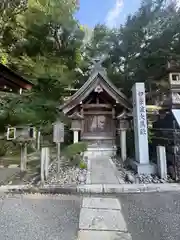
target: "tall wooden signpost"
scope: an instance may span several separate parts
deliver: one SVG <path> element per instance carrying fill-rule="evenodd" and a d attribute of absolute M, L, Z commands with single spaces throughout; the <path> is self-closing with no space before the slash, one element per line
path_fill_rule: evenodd
<path fill-rule="evenodd" d="M 64 143 L 64 124 L 62 122 L 58 121 L 54 123 L 53 130 L 53 142 L 56 143 L 57 147 L 57 152 L 58 168 L 58 173 L 60 170 L 61 163 L 60 156 L 60 145 L 63 141 Z"/>

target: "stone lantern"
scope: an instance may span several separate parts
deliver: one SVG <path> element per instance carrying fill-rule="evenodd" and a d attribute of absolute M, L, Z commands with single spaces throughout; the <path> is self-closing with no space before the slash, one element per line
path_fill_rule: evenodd
<path fill-rule="evenodd" d="M 82 129 L 82 123 L 83 117 L 78 113 L 76 112 L 74 113 L 70 116 L 69 117 L 71 120 L 71 129 L 73 132 L 73 142 L 75 143 L 79 142 L 79 133 Z"/>
<path fill-rule="evenodd" d="M 26 126 L 19 126 L 11 127 L 7 127 L 7 140 L 14 140 L 18 142 L 28 142 L 36 139 L 36 131 L 35 127 L 33 127 L 29 125 L 24 125 Z"/>
<path fill-rule="evenodd" d="M 29 125 L 24 125 L 26 126 L 19 126 L 11 127 L 7 127 L 7 140 L 16 142 L 16 143 L 20 145 L 21 151 L 21 160 L 20 167 L 21 171 L 26 171 L 27 157 L 27 144 L 31 142 L 36 139 L 36 129 L 33 127 Z"/>
<path fill-rule="evenodd" d="M 117 117 L 118 121 L 118 132 L 120 136 L 120 142 L 121 154 L 121 158 L 123 162 L 127 159 L 127 153 L 126 138 L 126 132 L 129 127 L 130 127 L 129 124 L 128 120 L 124 117 L 121 116 Z"/>
<path fill-rule="evenodd" d="M 129 127 L 129 122 L 125 119 L 119 119 L 118 123 L 119 123 L 118 129 L 121 131 L 123 130 L 127 130 Z"/>

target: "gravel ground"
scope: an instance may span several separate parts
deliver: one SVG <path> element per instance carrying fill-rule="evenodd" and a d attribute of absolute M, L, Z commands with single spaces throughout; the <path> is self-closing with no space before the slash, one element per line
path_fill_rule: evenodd
<path fill-rule="evenodd" d="M 72 167 L 68 166 L 61 168 L 59 173 L 57 173 L 57 162 L 56 162 L 54 163 L 53 163 L 49 171 L 49 176 L 47 182 L 46 180 L 46 184 L 51 184 L 68 185 L 73 185 L 84 184 L 86 183 L 86 179 L 87 171 L 86 169 L 80 169 L 76 167 Z"/>
<path fill-rule="evenodd" d="M 140 174 L 142 175 L 137 174 L 132 170 L 131 169 L 124 166 L 122 164 L 119 159 L 112 159 L 116 166 L 118 170 L 118 175 L 121 180 L 122 183 L 132 184 L 135 183 L 141 184 L 156 183 L 154 184 L 161 183 L 165 183 L 169 182 L 170 183 L 175 182 L 170 178 L 172 177 L 168 176 L 168 179 L 161 179 L 156 175 L 152 175 Z"/>
<path fill-rule="evenodd" d="M 51 195 L 29 194 L 27 195 L 9 195 L 0 196 L 0 240 L 65 240 L 77 240 L 77 235 L 81 200 L 78 196 L 68 195 Z"/>
<path fill-rule="evenodd" d="M 133 240 L 179 240 L 180 238 L 180 192 L 168 192 L 166 193 L 157 193 L 135 194 L 124 194 L 119 197 L 121 203 L 124 216 L 128 228 L 128 232 L 130 232 Z"/>

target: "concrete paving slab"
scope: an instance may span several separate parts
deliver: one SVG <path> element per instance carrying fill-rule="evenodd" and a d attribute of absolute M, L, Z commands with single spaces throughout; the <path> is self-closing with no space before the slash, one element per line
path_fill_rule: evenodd
<path fill-rule="evenodd" d="M 117 231 L 121 231 L 125 232 L 127 231 L 127 227 L 123 216 L 120 210 L 114 210 L 100 209 L 96 209 L 82 208 L 81 211 L 80 215 L 80 219 L 79 226 L 80 230 L 102 230 Z"/>
<path fill-rule="evenodd" d="M 114 170 L 111 164 L 108 156 L 103 156 L 105 157 L 99 156 L 98 156 L 91 159 L 91 170 L 90 168 L 91 176 L 91 184 L 119 184 L 118 178 L 117 178 Z"/>
<path fill-rule="evenodd" d="M 119 199 L 111 198 L 93 198 L 90 197 L 86 198 L 87 197 L 83 198 L 83 202 L 82 207 L 85 208 L 91 208 L 108 209 L 112 209 L 121 210 L 121 205 L 119 201 L 117 200 Z"/>
<path fill-rule="evenodd" d="M 129 233 L 125 233 L 114 231 L 116 232 L 112 231 L 90 231 L 84 230 L 86 231 L 81 230 L 83 231 L 79 231 L 78 238 L 78 240 L 95 240 L 93 239 L 102 240 L 132 240 L 132 238 L 130 234 Z"/>

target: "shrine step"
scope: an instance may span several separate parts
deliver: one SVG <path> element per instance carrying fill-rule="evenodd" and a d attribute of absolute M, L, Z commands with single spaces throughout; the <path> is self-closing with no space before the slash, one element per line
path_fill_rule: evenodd
<path fill-rule="evenodd" d="M 86 157 L 90 157 L 105 156 L 111 157 L 115 155 L 116 155 L 116 149 L 114 148 L 87 148 L 89 149 L 85 152 L 84 156 Z"/>

